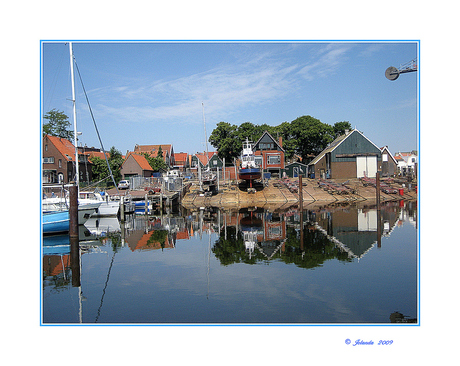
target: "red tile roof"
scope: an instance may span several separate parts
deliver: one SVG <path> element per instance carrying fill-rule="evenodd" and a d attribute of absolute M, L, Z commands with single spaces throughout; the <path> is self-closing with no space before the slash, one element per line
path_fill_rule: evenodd
<path fill-rule="evenodd" d="M 132 152 L 129 152 L 129 153 L 125 161 L 131 156 L 133 157 L 133 158 L 143 171 L 144 170 L 153 170 L 144 155 Z"/>
<path fill-rule="evenodd" d="M 67 161 L 74 161 L 75 155 L 75 148 L 73 144 L 68 140 L 63 138 L 58 137 L 49 135 L 45 135 L 49 140 L 63 156 Z"/>

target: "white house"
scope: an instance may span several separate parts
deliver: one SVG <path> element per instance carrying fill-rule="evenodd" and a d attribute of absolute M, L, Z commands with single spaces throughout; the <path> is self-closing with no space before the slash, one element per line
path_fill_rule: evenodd
<path fill-rule="evenodd" d="M 403 176 L 416 174 L 417 173 L 417 169 L 418 159 L 417 152 L 413 151 L 411 152 L 400 152 L 396 153 L 394 157 L 398 164 L 398 169 L 399 173 Z"/>

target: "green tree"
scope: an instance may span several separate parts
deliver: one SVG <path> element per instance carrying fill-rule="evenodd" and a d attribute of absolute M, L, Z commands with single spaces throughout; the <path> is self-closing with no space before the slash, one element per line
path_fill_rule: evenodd
<path fill-rule="evenodd" d="M 304 162 L 308 161 L 309 155 L 317 156 L 333 139 L 333 127 L 327 124 L 322 123 L 321 121 L 308 115 L 300 117 L 291 122 L 292 134 L 295 141 L 296 153 L 300 155 Z"/>
<path fill-rule="evenodd" d="M 48 135 L 55 136 L 71 140 L 75 137 L 73 131 L 69 130 L 71 125 L 68 120 L 68 116 L 62 112 L 55 109 L 53 109 L 46 113 L 43 118 L 49 121 L 43 124 L 43 133 Z"/>
<path fill-rule="evenodd" d="M 99 181 L 109 176 L 109 172 L 105 159 L 102 159 L 96 156 L 93 157 L 91 157 L 93 182 L 94 181 Z"/>
<path fill-rule="evenodd" d="M 115 180 L 117 183 L 121 178 L 121 166 L 123 162 L 123 158 L 121 152 L 113 146 L 110 150 L 109 154 L 107 159 L 111 170 Z M 95 156 L 91 158 L 92 167 L 93 181 L 99 181 L 104 179 L 110 176 L 110 173 L 107 164 L 106 160 Z"/>
<path fill-rule="evenodd" d="M 161 145 L 160 145 L 158 150 L 157 157 L 158 157 L 163 159 L 164 155 L 163 157 L 163 151 Z"/>
<path fill-rule="evenodd" d="M 220 159 L 224 158 L 228 161 L 232 161 L 234 158 L 238 157 L 242 148 L 242 143 L 239 138 L 237 132 L 238 128 L 236 125 L 232 125 L 226 122 L 219 122 L 216 127 L 212 132 L 209 138 L 209 141 L 213 147 L 217 149 Z"/>
<path fill-rule="evenodd" d="M 154 172 L 165 171 L 168 169 L 166 163 L 163 159 L 163 158 L 159 156 L 155 157 L 150 156 L 148 153 L 143 153 L 144 156 L 148 162 Z"/>
<path fill-rule="evenodd" d="M 123 158 L 122 153 L 113 146 L 112 146 L 109 152 L 109 156 L 108 159 L 112 173 L 116 182 L 118 182 L 122 179 L 121 172 L 121 167 L 123 163 Z"/>
<path fill-rule="evenodd" d="M 340 122 L 336 122 L 333 126 L 334 139 L 341 135 L 343 135 L 347 129 L 348 130 L 351 131 L 352 129 L 351 123 L 347 121 L 344 121 Z"/>

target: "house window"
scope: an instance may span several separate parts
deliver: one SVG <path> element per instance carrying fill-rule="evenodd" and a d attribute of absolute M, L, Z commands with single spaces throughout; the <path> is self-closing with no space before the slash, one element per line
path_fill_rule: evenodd
<path fill-rule="evenodd" d="M 214 160 L 213 163 L 214 166 L 217 166 L 218 163 L 217 160 Z"/>
<path fill-rule="evenodd" d="M 388 160 L 388 154 L 382 154 L 382 160 L 383 162 L 387 162 Z"/>
<path fill-rule="evenodd" d="M 59 158 L 58 163 L 59 168 L 62 168 L 62 159 L 60 159 Z"/>
<path fill-rule="evenodd" d="M 259 149 L 262 150 L 273 150 L 274 148 L 274 143 L 260 143 L 259 145 Z"/>
<path fill-rule="evenodd" d="M 44 157 L 43 159 L 43 163 L 46 164 L 53 164 L 54 162 L 54 157 Z"/>
<path fill-rule="evenodd" d="M 276 165 L 281 163 L 280 155 L 278 154 L 276 155 L 268 155 L 267 160 L 268 165 Z"/>

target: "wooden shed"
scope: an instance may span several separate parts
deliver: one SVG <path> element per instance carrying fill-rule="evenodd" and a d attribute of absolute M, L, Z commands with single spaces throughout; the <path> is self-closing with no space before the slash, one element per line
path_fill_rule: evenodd
<path fill-rule="evenodd" d="M 381 171 L 382 154 L 379 148 L 359 131 L 356 129 L 338 137 L 325 149 L 308 164 L 308 175 L 312 178 L 330 178 L 335 179 L 348 178 L 375 177 L 377 171 Z"/>
<path fill-rule="evenodd" d="M 301 174 L 305 177 L 307 176 L 308 171 L 308 167 L 307 165 L 300 162 L 294 162 L 285 166 L 285 172 L 287 176 L 292 178 L 297 177 Z"/>

